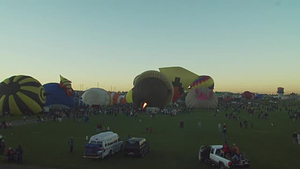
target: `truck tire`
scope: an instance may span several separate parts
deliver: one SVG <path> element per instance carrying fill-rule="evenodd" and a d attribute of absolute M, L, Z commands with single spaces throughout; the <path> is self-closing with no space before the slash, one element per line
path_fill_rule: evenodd
<path fill-rule="evenodd" d="M 220 163 L 219 168 L 220 169 L 225 169 L 225 167 L 223 163 Z"/>

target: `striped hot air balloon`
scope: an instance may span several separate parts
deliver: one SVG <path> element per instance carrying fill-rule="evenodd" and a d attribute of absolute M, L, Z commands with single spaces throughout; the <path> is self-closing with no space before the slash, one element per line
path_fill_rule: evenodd
<path fill-rule="evenodd" d="M 68 96 L 73 96 L 74 94 L 74 90 L 73 90 L 71 85 L 71 81 L 67 79 L 60 75 L 60 84 L 61 88 L 63 88 L 66 92 Z"/>
<path fill-rule="evenodd" d="M 110 95 L 112 99 L 112 103 L 115 104 L 119 103 L 118 102 L 118 99 L 120 95 L 119 94 L 115 92 L 111 92 Z"/>
<path fill-rule="evenodd" d="M 40 83 L 40 82 L 33 78 L 29 76 L 21 75 L 17 75 L 4 80 L 0 85 L 0 113 L 2 113 L 10 111 L 11 114 L 16 115 L 20 115 L 30 113 L 37 113 L 42 112 L 43 108 L 43 104 L 44 105 L 46 100 L 45 91 L 43 87 Z"/>
<path fill-rule="evenodd" d="M 214 83 L 213 79 L 209 76 L 199 76 L 199 78 L 193 82 L 190 86 L 190 89 L 202 87 L 206 87 L 210 89 L 214 89 Z"/>
<path fill-rule="evenodd" d="M 117 104 L 125 104 L 126 103 L 126 99 L 125 96 L 120 95 L 117 99 Z"/>

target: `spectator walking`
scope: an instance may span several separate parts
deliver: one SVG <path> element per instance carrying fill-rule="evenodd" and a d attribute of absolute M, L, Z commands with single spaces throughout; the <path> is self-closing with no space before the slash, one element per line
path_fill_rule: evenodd
<path fill-rule="evenodd" d="M 68 140 L 70 150 L 69 150 L 71 154 L 73 152 L 74 142 L 73 137 L 71 137 L 69 141 Z"/>

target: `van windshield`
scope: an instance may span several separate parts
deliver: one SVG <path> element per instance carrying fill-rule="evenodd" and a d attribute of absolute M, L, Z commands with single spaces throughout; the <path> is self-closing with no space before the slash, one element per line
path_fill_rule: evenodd
<path fill-rule="evenodd" d="M 100 141 L 90 141 L 90 144 L 98 144 L 101 148 L 102 146 L 102 142 Z"/>

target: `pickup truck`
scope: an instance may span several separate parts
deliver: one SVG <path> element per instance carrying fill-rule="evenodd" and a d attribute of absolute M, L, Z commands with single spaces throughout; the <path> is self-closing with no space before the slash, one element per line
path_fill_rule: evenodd
<path fill-rule="evenodd" d="M 244 157 L 240 156 L 240 160 L 236 162 L 234 162 L 230 160 L 232 158 L 225 158 L 223 153 L 222 150 L 223 145 L 212 145 L 210 146 L 201 146 L 199 152 L 199 161 L 201 161 L 207 163 L 212 163 L 210 164 L 219 166 L 220 169 L 222 169 L 229 168 L 227 169 L 234 168 L 248 168 L 250 165 L 249 161 Z"/>

